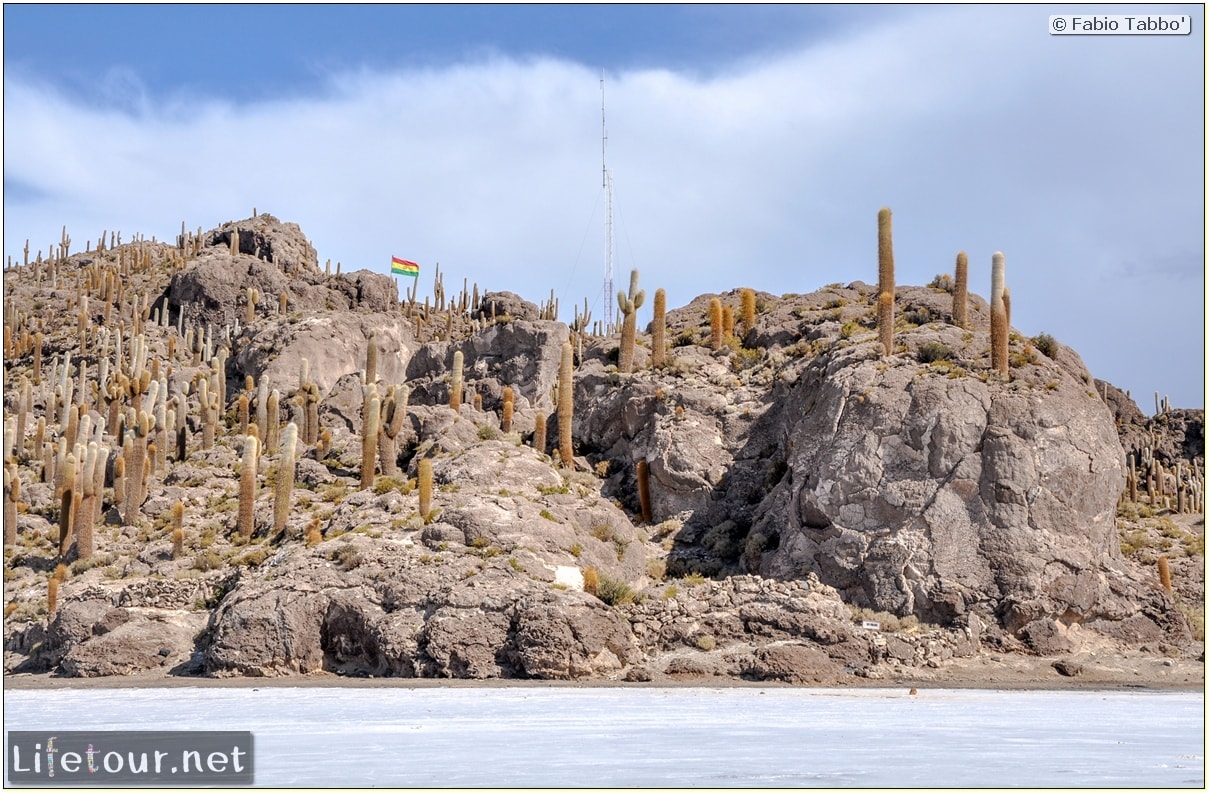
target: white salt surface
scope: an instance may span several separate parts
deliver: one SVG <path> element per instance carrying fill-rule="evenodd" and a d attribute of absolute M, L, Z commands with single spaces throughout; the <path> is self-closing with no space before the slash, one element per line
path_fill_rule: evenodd
<path fill-rule="evenodd" d="M 256 786 L 640 787 L 1205 787 L 1204 694 L 1199 692 L 921 690 L 915 697 L 900 689 L 680 688 L 523 688 L 196 688 L 5 691 L 5 730 L 252 730 L 255 742 Z"/>

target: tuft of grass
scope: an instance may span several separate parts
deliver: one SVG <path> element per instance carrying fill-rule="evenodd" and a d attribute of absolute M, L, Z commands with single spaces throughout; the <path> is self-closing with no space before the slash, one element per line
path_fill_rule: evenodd
<path fill-rule="evenodd" d="M 222 557 L 215 552 L 207 549 L 200 552 L 194 556 L 192 567 L 196 570 L 204 572 L 222 568 L 224 564 Z"/>
<path fill-rule="evenodd" d="M 345 542 L 333 550 L 329 558 L 339 563 L 344 570 L 351 570 L 357 567 L 363 563 L 364 559 L 359 550 L 350 543 Z"/>
<path fill-rule="evenodd" d="M 880 622 L 882 632 L 914 632 L 919 626 L 919 619 L 914 615 L 899 617 L 890 613 L 861 607 L 849 606 L 854 622 L 860 622 L 864 620 L 870 620 Z"/>
<path fill-rule="evenodd" d="M 1059 350 L 1059 344 L 1052 335 L 1044 332 L 1032 338 L 1032 346 L 1051 359 L 1056 358 Z"/>
<path fill-rule="evenodd" d="M 698 649 L 707 652 L 713 650 L 716 646 L 716 641 L 713 635 L 707 634 L 700 634 L 696 639 L 695 643 Z"/>
<path fill-rule="evenodd" d="M 601 574 L 598 579 L 594 594 L 601 600 L 611 606 L 634 602 L 634 592 L 630 586 L 623 581 Z"/>
<path fill-rule="evenodd" d="M 682 579 L 687 585 L 694 586 L 704 583 L 706 579 L 704 575 L 699 572 L 694 571 L 684 575 Z"/>
<path fill-rule="evenodd" d="M 929 341 L 921 344 L 917 353 L 917 360 L 921 363 L 926 364 L 950 359 L 953 353 L 947 346 L 939 342 L 933 341 Z"/>
<path fill-rule="evenodd" d="M 543 508 L 539 513 L 541 517 L 557 524 L 558 520 L 548 509 Z"/>

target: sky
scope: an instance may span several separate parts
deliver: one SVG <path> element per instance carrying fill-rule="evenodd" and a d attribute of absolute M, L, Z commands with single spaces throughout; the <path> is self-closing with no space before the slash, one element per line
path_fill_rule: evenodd
<path fill-rule="evenodd" d="M 555 290 L 565 319 L 587 297 L 595 320 L 603 317 L 607 193 L 602 186 L 602 74 L 613 211 L 615 289 L 636 269 L 648 294 L 662 286 L 674 308 L 701 294 L 748 286 L 777 295 L 876 277 L 876 217 L 880 206 L 892 208 L 897 283 L 925 284 L 968 252 L 972 292 L 988 295 L 992 252 L 1005 252 L 1014 326 L 1027 336 L 1045 332 L 1078 351 L 1093 374 L 1129 391 L 1148 415 L 1158 390 L 1178 408 L 1205 405 L 1205 47 L 1203 6 L 1146 6 L 1144 11 L 1191 15 L 1191 36 L 1053 36 L 1047 18 L 1070 6 L 368 5 L 4 5 L 4 255 L 20 259 L 25 242 L 46 252 L 65 224 L 77 250 L 109 229 L 172 241 L 181 227 L 209 229 L 259 211 L 299 224 L 324 261 L 387 273 L 392 254 L 421 263 L 420 294 L 430 293 L 436 263 L 455 294 L 464 280 L 540 302 Z M 1081 7 L 1079 12 L 1126 14 L 1143 6 Z"/>

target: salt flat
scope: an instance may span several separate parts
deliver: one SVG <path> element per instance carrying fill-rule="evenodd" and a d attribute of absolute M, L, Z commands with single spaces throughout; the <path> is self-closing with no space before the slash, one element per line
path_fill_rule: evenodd
<path fill-rule="evenodd" d="M 1034 691 L 923 689 L 915 696 L 902 689 L 693 688 L 244 688 L 209 688 L 5 691 L 5 725 L 8 730 L 155 729 L 252 730 L 256 740 L 256 786 L 397 786 L 920 787 L 1112 787 L 1204 787 L 1204 692 Z"/>

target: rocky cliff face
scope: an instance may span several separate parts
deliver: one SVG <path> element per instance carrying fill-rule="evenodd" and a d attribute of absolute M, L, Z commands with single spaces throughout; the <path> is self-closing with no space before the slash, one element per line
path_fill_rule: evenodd
<path fill-rule="evenodd" d="M 899 287 L 893 355 L 883 355 L 874 324 L 873 289 L 860 282 L 803 295 L 758 295 L 755 327 L 713 349 L 706 296 L 668 314 L 668 364 L 650 368 L 649 334 L 640 334 L 632 375 L 616 371 L 618 336 L 581 338 L 510 292 L 433 307 L 400 303 L 388 276 L 327 273 L 297 226 L 263 215 L 219 227 L 180 247 L 144 245 L 129 276 L 135 300 L 100 291 L 77 324 L 66 283 L 99 283 L 127 262 L 122 250 L 78 254 L 49 269 L 17 268 L 6 272 L 6 411 L 26 415 L 7 464 L 20 480 L 15 541 L 7 557 L 6 668 L 98 676 L 158 668 L 211 676 L 304 674 L 322 670 L 376 676 L 579 678 L 711 674 L 805 682 L 881 676 L 887 667 L 932 665 L 992 647 L 1064 652 L 1092 633 L 1128 643 L 1190 648 L 1189 624 L 1151 573 L 1122 556 L 1114 518 L 1125 481 L 1120 412 L 1069 347 L 1047 346 L 1048 355 L 1013 333 L 1009 382 L 990 373 L 987 303 L 971 295 L 969 331 L 948 324 L 951 295 L 940 288 Z M 53 445 L 69 433 L 54 356 L 68 354 L 93 401 L 84 408 L 104 454 L 125 465 L 107 464 L 93 559 L 70 550 L 55 612 L 47 614 L 47 582 L 58 559 L 59 493 Z M 248 396 L 253 424 L 261 392 L 278 391 L 282 422 L 307 423 L 307 389 L 313 389 L 321 438 L 300 445 L 296 485 L 283 531 L 272 530 L 280 450 L 265 438 L 249 540 L 235 531 L 244 443 L 237 403 Z M 135 355 L 117 356 L 94 328 L 112 309 L 161 377 L 155 398 L 171 404 L 178 426 L 152 421 L 153 450 L 139 516 L 129 519 L 115 469 L 130 464 L 115 431 L 138 425 Z M 370 357 L 376 395 L 407 384 L 408 405 L 396 437 L 379 439 L 373 483 L 361 489 Z M 573 387 L 574 467 L 556 466 L 558 367 L 568 340 L 578 349 Z M 224 390 L 212 444 L 205 446 L 199 381 Z M 421 517 L 416 480 L 421 459 L 433 464 L 433 514 Z M 860 629 L 853 616 L 876 614 L 905 628 L 893 636 Z M 648 464 L 651 523 L 641 521 L 637 462 Z M 463 404 L 449 408 L 454 353 L 462 353 Z M 174 552 L 170 523 L 174 503 L 183 506 L 183 548 Z M 42 379 L 33 384 L 33 332 L 43 332 Z M 33 436 L 34 413 L 46 418 L 45 451 Z M 504 388 L 514 393 L 511 427 L 502 422 Z M 261 294 L 251 324 L 245 318 L 248 288 Z M 101 359 L 109 359 L 109 382 L 93 384 Z M 539 421 L 547 425 L 546 443 L 533 448 Z M 1178 444 L 1196 443 L 1190 420 Z M 737 311 L 738 292 L 719 297 Z M 26 405 L 21 378 L 32 380 Z"/>

